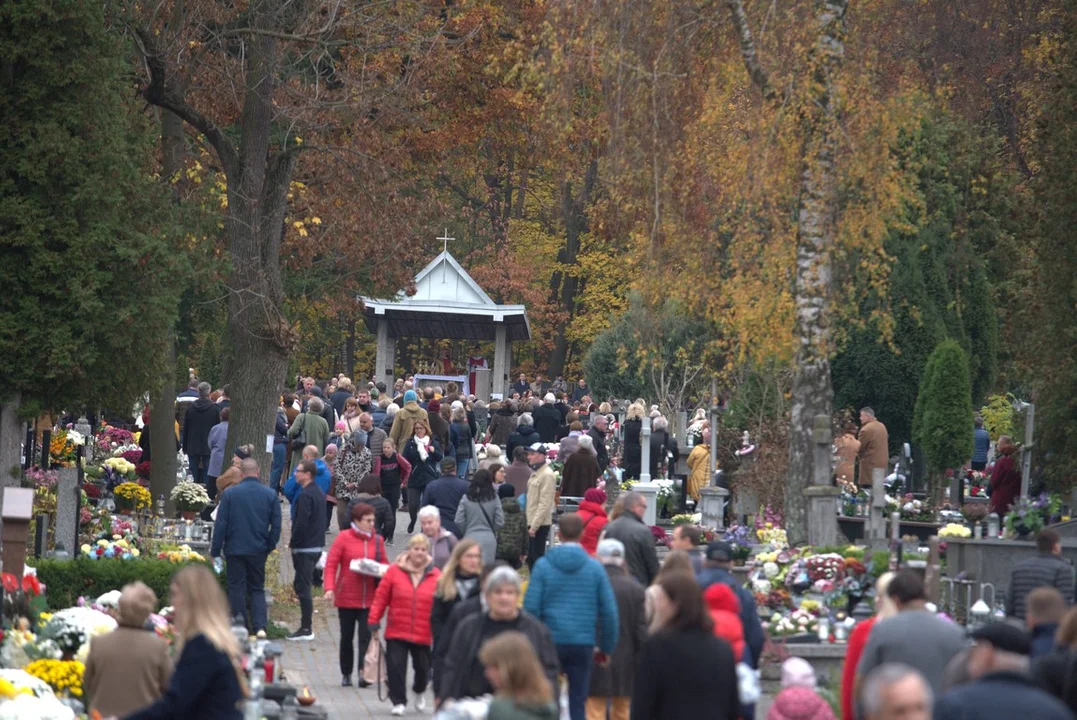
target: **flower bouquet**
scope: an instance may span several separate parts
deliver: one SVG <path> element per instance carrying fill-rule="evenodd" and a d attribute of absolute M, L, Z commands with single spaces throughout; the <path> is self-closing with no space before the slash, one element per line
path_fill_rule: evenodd
<path fill-rule="evenodd" d="M 29 674 L 47 683 L 59 697 L 70 697 L 81 698 L 83 694 L 82 686 L 85 666 L 77 660 L 38 659 L 26 666 L 25 671 Z"/>
<path fill-rule="evenodd" d="M 801 608 L 788 615 L 777 613 L 772 614 L 769 619 L 762 623 L 764 629 L 773 637 L 787 637 L 797 635 L 811 635 L 818 632 L 818 617 L 809 610 Z"/>
<path fill-rule="evenodd" d="M 204 485 L 192 482 L 183 482 L 174 486 L 170 494 L 171 499 L 186 518 L 190 514 L 192 520 L 194 515 L 209 505 L 210 499 Z"/>
<path fill-rule="evenodd" d="M 1034 499 L 1029 497 L 1020 497 L 1011 506 L 1005 517 L 1005 526 L 1010 532 L 1019 537 L 1035 534 L 1044 527 L 1059 510 L 1061 504 L 1057 497 L 1053 497 L 1043 492 L 1039 497 Z"/>
<path fill-rule="evenodd" d="M 106 539 L 99 540 L 94 544 L 83 544 L 80 549 L 82 555 L 90 559 L 116 559 L 129 560 L 138 558 L 142 552 L 126 539 L 114 534 L 112 542 Z"/>
<path fill-rule="evenodd" d="M 205 562 L 205 557 L 196 552 L 192 551 L 189 545 L 185 544 L 173 550 L 165 550 L 158 553 L 157 559 L 166 559 L 173 563 L 180 564 L 194 561 L 201 562 Z"/>
<path fill-rule="evenodd" d="M 132 482 L 124 482 L 117 486 L 114 491 L 114 499 L 118 510 L 132 511 L 136 511 L 149 508 L 153 498 L 147 489 L 136 483 Z"/>
<path fill-rule="evenodd" d="M 69 431 L 65 430 L 59 430 L 52 436 L 49 449 L 50 463 L 55 466 L 70 466 L 74 464 L 77 458 L 78 451 L 76 446 L 69 437 Z"/>
<path fill-rule="evenodd" d="M 22 670 L 6 669 L 0 671 L 0 720 L 74 720 L 75 716 L 73 711 L 61 703 L 55 696 L 51 687 L 44 681 Z"/>
<path fill-rule="evenodd" d="M 117 622 L 111 616 L 103 612 L 85 607 L 73 607 L 55 612 L 38 635 L 38 647 L 41 652 L 36 657 L 50 657 L 54 659 L 78 659 L 84 662 L 89 649 L 89 642 L 91 638 L 111 632 L 117 628 Z"/>
<path fill-rule="evenodd" d="M 971 537 L 972 533 L 969 527 L 956 523 L 948 523 L 938 531 L 938 536 L 946 538 L 966 538 Z"/>

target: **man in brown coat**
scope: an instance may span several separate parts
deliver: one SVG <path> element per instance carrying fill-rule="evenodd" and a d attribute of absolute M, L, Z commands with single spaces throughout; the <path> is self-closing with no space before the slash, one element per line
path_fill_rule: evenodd
<path fill-rule="evenodd" d="M 861 428 L 859 434 L 860 447 L 858 452 L 859 462 L 859 477 L 858 481 L 861 486 L 871 487 L 874 468 L 881 468 L 885 473 L 888 467 L 889 460 L 888 445 L 888 433 L 886 428 L 881 422 L 877 420 L 873 409 L 869 407 L 863 407 L 860 413 Z"/>
<path fill-rule="evenodd" d="M 136 581 L 123 588 L 118 605 L 118 628 L 112 632 L 92 639 L 83 677 L 83 698 L 89 710 L 98 712 L 105 717 L 124 717 L 157 701 L 167 689 L 172 671 L 172 664 L 165 641 L 153 632 L 145 629 L 145 622 L 157 606 L 156 594 L 142 582 Z"/>

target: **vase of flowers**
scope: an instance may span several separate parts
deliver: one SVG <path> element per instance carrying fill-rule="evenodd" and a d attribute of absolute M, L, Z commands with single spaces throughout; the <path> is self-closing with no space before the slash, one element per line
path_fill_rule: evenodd
<path fill-rule="evenodd" d="M 194 482 L 183 482 L 177 484 L 172 490 L 170 496 L 173 502 L 181 512 L 184 519 L 193 520 L 199 512 L 209 505 L 210 499 L 204 486 Z"/>
<path fill-rule="evenodd" d="M 137 483 L 131 482 L 125 482 L 116 486 L 113 495 L 114 501 L 118 510 L 130 513 L 131 512 L 149 508 L 151 503 L 151 496 L 148 490 Z"/>

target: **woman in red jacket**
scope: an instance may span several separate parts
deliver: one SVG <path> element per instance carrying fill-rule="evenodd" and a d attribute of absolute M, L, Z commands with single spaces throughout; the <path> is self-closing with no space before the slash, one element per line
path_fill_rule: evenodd
<path fill-rule="evenodd" d="M 334 603 L 340 619 L 341 635 L 339 655 L 343 686 L 350 686 L 354 659 L 353 639 L 357 630 L 359 638 L 358 658 L 361 666 L 371 637 L 368 628 L 369 611 L 374 602 L 377 586 L 376 578 L 351 571 L 350 565 L 353 560 L 368 558 L 380 563 L 388 563 L 384 540 L 375 533 L 375 509 L 367 503 L 358 503 L 351 509 L 351 527 L 340 532 L 328 552 L 324 572 L 325 599 Z M 359 686 L 364 687 L 370 684 L 360 677 Z"/>
<path fill-rule="evenodd" d="M 1015 459 L 1018 448 L 1008 436 L 1000 436 L 996 449 L 998 454 L 991 477 L 989 493 L 990 497 L 989 510 L 997 514 L 1001 518 L 1009 511 L 1010 507 L 1020 494 L 1022 478 L 1020 469 Z"/>
<path fill-rule="evenodd" d="M 584 524 L 583 532 L 580 543 L 590 556 L 594 556 L 597 550 L 597 545 L 601 535 L 608 522 L 605 506 L 607 499 L 606 493 L 602 490 L 597 488 L 590 488 L 584 494 L 578 509 L 578 513 Z"/>
<path fill-rule="evenodd" d="M 897 607 L 887 594 L 887 588 L 894 574 L 887 571 L 877 579 L 875 586 L 876 615 L 857 624 L 849 637 L 842 675 L 841 688 L 841 707 L 843 720 L 855 720 L 856 716 L 853 699 L 857 676 L 857 667 L 868 641 L 871 630 L 876 622 L 896 614 Z"/>
<path fill-rule="evenodd" d="M 416 708 L 421 712 L 426 708 L 425 695 L 431 661 L 432 630 L 430 621 L 436 587 L 441 572 L 433 565 L 428 537 L 417 533 L 408 541 L 408 549 L 386 573 L 378 587 L 368 621 L 372 634 L 376 636 L 382 615 L 387 611 L 386 638 L 386 666 L 390 700 L 393 704 L 392 715 L 397 716 L 403 715 L 406 709 L 406 673 L 407 657 L 410 652 L 414 673 L 413 690 L 416 694 Z"/>

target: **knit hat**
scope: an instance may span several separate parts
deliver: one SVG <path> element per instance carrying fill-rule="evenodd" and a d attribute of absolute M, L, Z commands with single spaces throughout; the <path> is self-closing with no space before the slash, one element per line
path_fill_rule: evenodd
<path fill-rule="evenodd" d="M 799 657 L 790 657 L 782 664 L 781 677 L 781 688 L 798 687 L 803 687 L 811 689 L 816 689 L 816 679 L 814 670 L 810 663 Z"/>
<path fill-rule="evenodd" d="M 417 393 L 413 390 L 408 390 L 404 393 L 403 400 L 405 403 L 410 402 L 417 401 Z"/>
<path fill-rule="evenodd" d="M 440 401 L 436 399 L 431 399 L 427 405 L 427 411 L 431 413 L 439 413 L 441 406 Z"/>
<path fill-rule="evenodd" d="M 585 501 L 587 501 L 601 505 L 605 504 L 607 500 L 607 495 L 603 490 L 596 488 L 591 488 L 586 490 L 583 497 Z"/>
<path fill-rule="evenodd" d="M 514 498 L 516 493 L 516 488 L 511 484 L 506 482 L 499 486 L 497 491 L 499 498 Z"/>
<path fill-rule="evenodd" d="M 611 538 L 606 538 L 599 542 L 596 549 L 596 557 L 601 562 L 605 562 L 612 558 L 615 558 L 623 560 L 625 556 L 625 548 L 623 543 L 619 540 Z"/>

